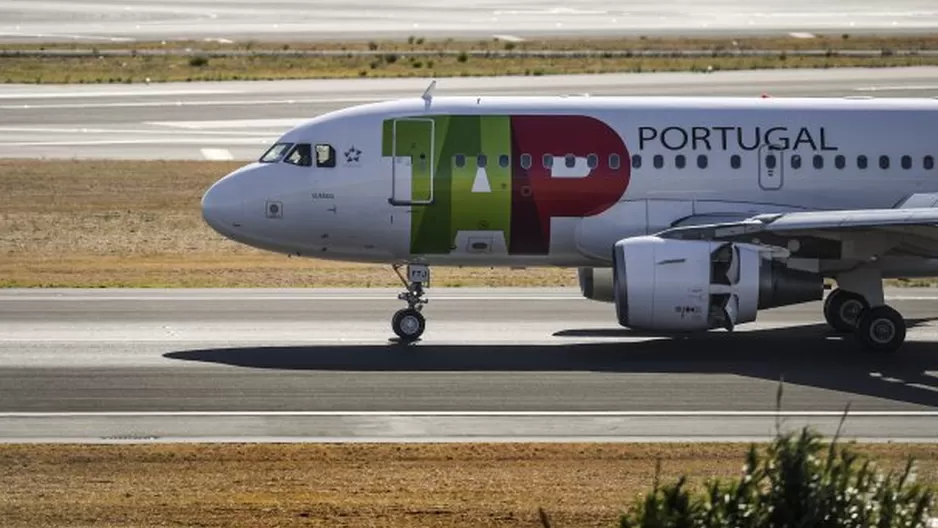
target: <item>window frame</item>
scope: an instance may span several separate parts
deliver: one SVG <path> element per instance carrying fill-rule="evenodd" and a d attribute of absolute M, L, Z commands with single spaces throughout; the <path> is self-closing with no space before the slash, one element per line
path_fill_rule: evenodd
<path fill-rule="evenodd" d="M 276 142 L 267 149 L 257 160 L 260 163 L 277 163 L 283 160 L 288 152 L 290 152 L 296 144 L 292 142 Z M 283 148 L 280 152 L 279 156 L 275 159 L 266 160 L 267 156 L 276 148 L 282 146 Z"/>
<path fill-rule="evenodd" d="M 290 149 L 288 153 L 283 156 L 282 162 L 293 166 L 304 167 L 313 167 L 313 144 L 302 142 L 300 143 L 295 143 Z M 299 152 L 301 148 L 306 148 L 308 151 L 305 158 L 303 157 L 303 153 L 300 153 L 300 159 L 296 162 L 291 161 L 291 158 L 295 152 Z M 317 155 L 317 167 L 319 162 Z"/>

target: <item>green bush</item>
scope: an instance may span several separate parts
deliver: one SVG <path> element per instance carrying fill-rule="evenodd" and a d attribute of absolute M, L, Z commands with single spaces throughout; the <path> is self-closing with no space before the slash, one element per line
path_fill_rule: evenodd
<path fill-rule="evenodd" d="M 832 528 L 861 528 L 926 527 L 934 493 L 914 480 L 914 461 L 910 459 L 901 472 L 880 473 L 871 461 L 860 457 L 847 447 L 838 446 L 836 439 L 830 443 L 823 441 L 821 436 L 806 428 L 799 433 L 778 434 L 762 458 L 754 445 L 749 450 L 741 477 L 728 483 L 710 482 L 703 493 L 693 494 L 685 488 L 686 477 L 679 478 L 676 483 L 660 486 L 656 475 L 652 491 L 620 518 L 620 528 L 772 528 L 793 527 Z"/>

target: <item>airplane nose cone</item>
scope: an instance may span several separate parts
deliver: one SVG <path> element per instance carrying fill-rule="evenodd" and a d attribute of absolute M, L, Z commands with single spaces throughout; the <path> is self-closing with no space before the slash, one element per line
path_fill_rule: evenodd
<path fill-rule="evenodd" d="M 240 227 L 241 218 L 243 213 L 242 198 L 230 176 L 226 177 L 212 185 L 203 195 L 201 203 L 202 216 L 206 223 L 222 235 L 230 236 L 234 230 Z"/>

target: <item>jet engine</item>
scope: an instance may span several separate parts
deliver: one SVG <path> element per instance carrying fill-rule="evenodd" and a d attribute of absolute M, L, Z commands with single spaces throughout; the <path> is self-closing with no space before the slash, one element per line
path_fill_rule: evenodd
<path fill-rule="evenodd" d="M 613 247 L 613 298 L 619 323 L 623 326 L 642 330 L 683 332 L 724 328 L 731 330 L 738 324 L 755 321 L 757 310 L 819 300 L 823 294 L 823 277 L 817 274 L 789 268 L 783 263 L 763 256 L 764 248 L 756 245 L 726 242 L 665 239 L 653 236 L 620 239 Z"/>

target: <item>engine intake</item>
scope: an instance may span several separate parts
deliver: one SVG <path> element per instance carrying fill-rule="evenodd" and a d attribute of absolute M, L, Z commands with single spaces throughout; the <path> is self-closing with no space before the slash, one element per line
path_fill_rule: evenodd
<path fill-rule="evenodd" d="M 823 276 L 789 268 L 782 263 L 763 257 L 760 246 L 725 242 L 662 239 L 653 235 L 620 240 L 613 247 L 613 295 L 619 324 L 630 328 L 660 331 L 694 331 L 722 328 L 732 329 L 735 325 L 756 320 L 757 310 L 819 300 L 823 294 Z"/>

